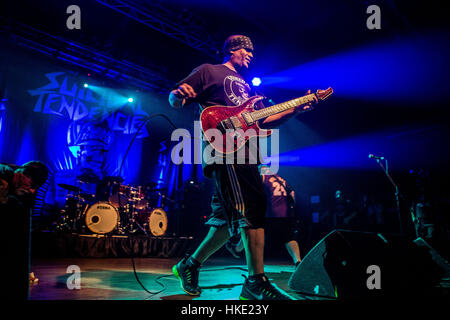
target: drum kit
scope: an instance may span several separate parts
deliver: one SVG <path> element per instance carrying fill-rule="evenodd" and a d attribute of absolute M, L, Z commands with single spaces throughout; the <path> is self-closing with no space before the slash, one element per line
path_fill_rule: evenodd
<path fill-rule="evenodd" d="M 119 177 L 105 177 L 101 180 L 87 176 L 77 176 L 77 183 L 80 187 L 67 184 L 58 184 L 58 186 L 68 191 L 60 220 L 57 225 L 58 230 L 81 233 L 106 234 L 117 234 L 122 235 L 138 233 L 155 236 L 163 236 L 167 229 L 167 214 L 163 209 L 167 201 L 174 201 L 163 195 L 167 188 L 157 188 L 157 183 L 151 182 L 141 186 L 122 185 L 123 179 Z M 95 195 L 83 192 L 83 184 L 96 184 L 96 190 Z"/>

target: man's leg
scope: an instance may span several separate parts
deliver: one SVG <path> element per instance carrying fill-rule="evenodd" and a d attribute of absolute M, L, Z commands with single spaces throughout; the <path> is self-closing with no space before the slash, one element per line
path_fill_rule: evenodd
<path fill-rule="evenodd" d="M 292 240 L 286 243 L 285 244 L 286 248 L 293 261 L 296 266 L 301 262 L 300 251 L 298 243 L 296 240 Z"/>
<path fill-rule="evenodd" d="M 191 256 L 187 256 L 172 268 L 173 272 L 180 281 L 181 286 L 185 292 L 191 295 L 198 295 L 202 292 L 198 285 L 199 267 L 205 261 L 215 252 L 225 244 L 230 237 L 227 225 L 226 224 L 221 226 L 211 226 L 207 235 L 198 247 L 196 251 Z"/>
<path fill-rule="evenodd" d="M 269 279 L 265 276 L 264 271 L 263 254 L 264 256 L 264 228 L 241 228 L 241 234 L 244 244 L 249 275 L 246 279 L 243 286 L 239 299 L 242 300 L 292 300 L 292 298 L 270 283 Z"/>
<path fill-rule="evenodd" d="M 252 276 L 256 274 L 264 274 L 264 228 L 258 228 L 254 229 L 250 228 L 241 228 L 241 236 L 243 240 L 246 256 L 246 260 L 248 268 L 249 275 Z"/>
<path fill-rule="evenodd" d="M 210 256 L 224 245 L 230 237 L 230 234 L 227 225 L 217 227 L 213 226 L 210 228 L 208 233 L 202 242 L 198 247 L 196 251 L 192 254 L 192 258 L 193 258 L 200 263 L 202 263 L 207 260 Z"/>

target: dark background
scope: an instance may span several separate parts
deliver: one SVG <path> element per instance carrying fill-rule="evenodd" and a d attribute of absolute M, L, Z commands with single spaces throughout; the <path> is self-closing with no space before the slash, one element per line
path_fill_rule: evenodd
<path fill-rule="evenodd" d="M 188 107 L 187 111 L 171 110 L 167 102 L 168 89 L 201 63 L 221 63 L 220 52 L 224 39 L 231 34 L 246 34 L 254 41 L 255 57 L 247 76 L 250 81 L 253 76 L 269 76 L 281 71 L 383 41 L 400 42 L 406 37 L 448 36 L 449 21 L 442 1 L 413 2 L 409 1 L 336 1 L 329 0 L 311 1 L 130 1 L 137 7 L 163 14 L 184 27 L 189 32 L 211 39 L 210 55 L 195 49 L 167 35 L 146 26 L 95 1 L 65 1 L 23 1 L 1 5 L 2 33 L 2 95 L 20 94 L 21 88 L 31 81 L 41 84 L 25 90 L 44 85 L 43 73 L 58 70 L 70 71 L 75 78 L 86 79 L 86 73 L 92 73 L 91 79 L 104 85 L 142 94 L 142 102 L 153 98 L 155 103 L 143 105 L 149 114 L 156 110 L 167 113 L 176 124 L 187 128 L 195 116 L 194 107 Z M 375 194 L 377 199 L 385 205 L 386 224 L 380 231 L 396 232 L 398 228 L 395 216 L 392 187 L 384 174 L 375 162 L 367 159 L 366 140 L 353 138 L 376 133 L 375 139 L 390 142 L 368 152 L 384 154 L 389 160 L 391 173 L 407 200 L 402 203 L 404 223 L 410 230 L 408 207 L 415 195 L 415 180 L 410 173 L 412 169 L 425 168 L 430 173 L 429 189 L 439 207 L 442 224 L 448 220 L 449 182 L 448 119 L 447 110 L 449 102 L 447 64 L 433 66 L 433 78 L 418 78 L 409 99 L 375 99 L 358 95 L 342 95 L 338 92 L 320 108 L 291 120 L 281 127 L 280 153 L 288 153 L 299 148 L 311 147 L 348 139 L 347 150 L 362 150 L 363 157 L 354 164 L 344 165 L 327 150 L 311 154 L 317 161 L 306 165 L 291 163 L 280 167 L 280 173 L 296 190 L 299 214 L 304 224 L 302 245 L 306 251 L 331 228 L 325 220 L 319 225 L 311 223 L 311 211 L 319 210 L 324 218 L 327 212 L 333 212 L 335 190 L 341 189 L 356 205 L 364 194 Z M 120 82 L 82 67 L 78 68 L 64 62 L 17 45 L 17 41 L 8 30 L 18 22 L 71 42 L 83 44 L 120 61 L 129 61 L 164 75 L 167 81 L 164 88 L 153 91 L 135 87 L 126 82 Z M 136 155 L 141 164 L 133 184 L 143 184 L 142 178 L 152 181 L 157 173 L 155 154 L 161 140 L 171 129 L 161 120 L 150 137 L 142 141 L 141 153 Z M 18 102 L 14 108 L 16 133 L 8 138 L 9 151 L 1 150 L 2 162 L 17 162 L 20 147 L 22 122 L 29 118 L 37 127 L 46 125 L 31 114 L 22 117 L 17 110 L 30 110 L 29 102 Z M 278 103 L 304 94 L 307 89 L 319 89 L 307 86 L 272 87 L 263 85 L 257 90 Z M 65 9 L 72 4 L 80 5 L 82 17 L 82 30 L 67 30 Z M 367 8 L 371 3 L 380 6 L 382 14 L 382 30 L 370 30 L 366 28 Z M 202 181 L 202 195 L 210 193 L 212 186 L 190 167 L 172 188 L 173 195 L 189 178 Z M 448 47 L 439 45 L 431 47 L 432 55 L 447 61 Z M 208 207 L 189 212 L 199 223 L 208 213 Z M 321 195 L 320 208 L 311 208 L 310 195 Z M 304 83 L 321 76 L 316 74 L 299 74 Z M 25 71 L 18 57 L 22 57 L 29 64 Z M 10 99 L 22 101 L 23 97 L 15 96 Z M 43 152 L 38 151 L 35 157 L 44 157 Z M 15 56 L 17 63 L 11 63 L 10 56 Z M 402 82 L 397 82 L 398 87 L 403 88 Z M 353 79 L 356 86 L 360 80 Z M 418 65 L 410 65 L 411 70 Z"/>

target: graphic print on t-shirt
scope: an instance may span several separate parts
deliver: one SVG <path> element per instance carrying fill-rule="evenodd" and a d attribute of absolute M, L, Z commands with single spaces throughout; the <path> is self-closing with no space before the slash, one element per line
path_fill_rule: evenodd
<path fill-rule="evenodd" d="M 240 105 L 249 98 L 250 86 L 242 79 L 238 77 L 229 75 L 224 79 L 224 89 L 228 99 L 238 106 Z"/>
<path fill-rule="evenodd" d="M 263 181 L 268 197 L 268 206 L 267 217 L 272 218 L 285 218 L 290 216 L 289 206 L 288 193 L 286 189 L 287 184 L 285 180 L 279 176 L 275 175 L 264 175 Z"/>
<path fill-rule="evenodd" d="M 274 177 L 270 177 L 268 182 L 272 184 L 273 196 L 287 196 L 287 193 L 285 188 L 286 182 L 280 177 L 276 178 Z M 281 183 L 280 185 L 280 181 L 284 184 L 282 185 Z"/>

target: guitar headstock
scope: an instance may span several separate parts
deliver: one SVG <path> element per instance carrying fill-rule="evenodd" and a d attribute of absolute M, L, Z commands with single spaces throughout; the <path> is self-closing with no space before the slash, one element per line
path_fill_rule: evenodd
<path fill-rule="evenodd" d="M 333 90 L 330 86 L 328 89 L 324 90 L 318 89 L 316 93 L 317 98 L 322 101 L 326 99 L 333 93 Z"/>

